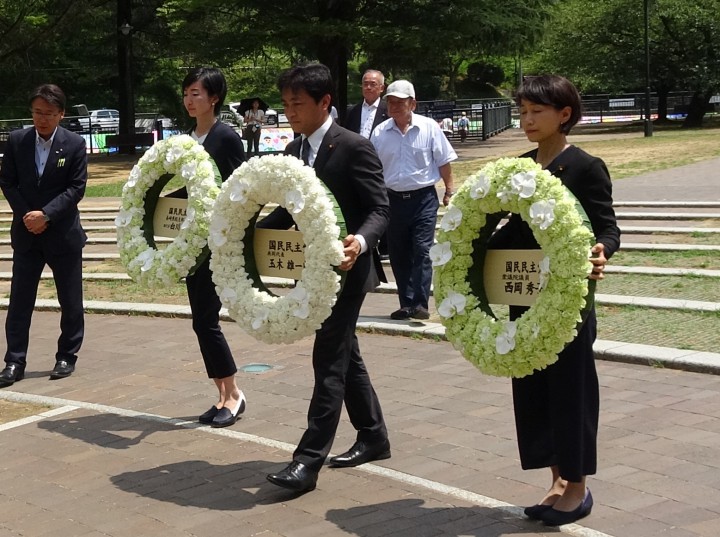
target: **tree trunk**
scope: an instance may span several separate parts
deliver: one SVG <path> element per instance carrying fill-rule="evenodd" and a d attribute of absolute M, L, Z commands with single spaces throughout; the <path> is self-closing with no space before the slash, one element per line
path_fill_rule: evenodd
<path fill-rule="evenodd" d="M 658 114 L 657 121 L 659 123 L 667 123 L 668 121 L 667 116 L 668 112 L 667 108 L 668 100 L 668 90 L 659 88 L 657 90 L 658 103 L 657 114 Z"/>
<path fill-rule="evenodd" d="M 347 106 L 347 74 L 348 70 L 347 65 L 348 57 L 347 46 L 344 39 L 340 38 L 328 38 L 320 41 L 317 50 L 317 57 L 319 62 L 324 64 L 329 68 L 335 84 L 335 92 L 332 96 L 332 104 L 335 105 L 338 112 L 340 123 L 344 118 L 344 113 Z"/>
<path fill-rule="evenodd" d="M 708 106 L 711 96 L 711 92 L 703 93 L 699 91 L 695 91 L 692 96 L 687 115 L 681 127 L 682 128 L 697 128 L 702 126 L 702 122 Z"/>

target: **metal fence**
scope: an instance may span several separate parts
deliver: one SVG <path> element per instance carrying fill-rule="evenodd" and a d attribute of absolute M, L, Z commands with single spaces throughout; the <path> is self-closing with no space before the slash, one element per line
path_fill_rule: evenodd
<path fill-rule="evenodd" d="M 478 139 L 485 140 L 511 127 L 512 123 L 512 104 L 510 100 L 496 99 L 469 99 L 467 100 L 445 101 L 418 101 L 416 111 L 418 113 L 434 119 L 439 122 L 446 118 L 451 118 L 454 131 L 449 136 L 453 141 L 460 138 L 457 124 L 464 111 L 469 121 L 468 134 L 468 139 Z"/>

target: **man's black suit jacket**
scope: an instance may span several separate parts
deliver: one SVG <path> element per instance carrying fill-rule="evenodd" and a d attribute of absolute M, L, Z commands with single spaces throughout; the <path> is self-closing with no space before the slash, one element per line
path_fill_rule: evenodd
<path fill-rule="evenodd" d="M 321 143 L 313 166 L 316 173 L 334 196 L 344 216 L 348 233 L 361 235 L 366 239 L 368 250 L 358 257 L 352 269 L 348 271 L 342 295 L 371 292 L 379 283 L 381 276 L 374 258 L 375 245 L 383 233 L 389 221 L 389 204 L 380 161 L 371 142 L 333 122 Z M 278 208 L 259 223 L 259 227 L 279 229 L 287 229 L 294 224 L 289 212 L 282 208 Z M 300 158 L 301 138 L 297 137 L 286 148 L 285 153 Z"/>
<path fill-rule="evenodd" d="M 344 127 L 356 133 L 360 133 L 360 125 L 362 114 L 362 107 L 364 100 L 351 108 L 348 112 L 345 120 L 343 124 Z M 378 125 L 389 118 L 387 111 L 387 106 L 385 101 L 381 99 L 376 112 L 371 131 Z"/>
<path fill-rule="evenodd" d="M 58 126 L 42 176 L 38 177 L 35 161 L 36 130 L 32 128 L 13 132 L 9 136 L 0 172 L 0 186 L 13 211 L 11 238 L 12 248 L 20 252 L 26 252 L 38 243 L 44 251 L 53 254 L 61 254 L 82 250 L 87 238 L 80 222 L 78 204 L 84 196 L 87 179 L 87 165 L 86 144 L 82 137 Z M 28 231 L 21 218 L 31 210 L 41 210 L 51 219 L 48 228 L 41 234 L 35 235 Z"/>

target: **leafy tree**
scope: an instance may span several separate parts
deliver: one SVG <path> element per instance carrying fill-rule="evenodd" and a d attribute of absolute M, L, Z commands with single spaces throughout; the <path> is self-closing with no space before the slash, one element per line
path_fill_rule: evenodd
<path fill-rule="evenodd" d="M 168 0 L 160 11 L 174 32 L 174 43 L 194 55 L 225 59 L 228 63 L 239 58 L 262 58 L 269 47 L 284 52 L 289 62 L 312 58 L 329 66 L 337 85 L 336 105 L 342 114 L 346 106 L 348 62 L 359 55 L 366 56 L 369 65 L 383 70 L 392 77 L 408 76 L 421 87 L 436 94 L 443 83 L 447 83 L 452 94 L 458 69 L 469 55 L 521 49 L 536 36 L 548 8 L 556 0 L 506 0 L 501 7 L 489 0 L 308 0 L 304 2 L 282 1 L 270 3 L 265 0 Z M 201 51 L 189 45 L 201 35 L 207 44 Z"/>
<path fill-rule="evenodd" d="M 545 37 L 529 62 L 533 71 L 553 71 L 569 76 L 584 92 L 606 92 L 639 91 L 645 86 L 644 17 L 644 3 L 638 0 L 596 0 L 590 4 L 582 0 L 569 0 L 558 5 Z M 690 89 L 695 94 L 684 126 L 694 126 L 699 124 L 710 97 L 720 86 L 720 40 L 720 0 L 652 0 L 651 5 L 650 28 L 651 86 L 659 94 L 662 117 L 668 91 Z"/>

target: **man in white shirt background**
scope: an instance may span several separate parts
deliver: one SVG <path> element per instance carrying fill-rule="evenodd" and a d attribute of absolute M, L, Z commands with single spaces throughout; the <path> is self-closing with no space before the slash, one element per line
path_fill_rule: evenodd
<path fill-rule="evenodd" d="M 453 193 L 453 177 L 450 163 L 458 157 L 435 120 L 414 113 L 416 106 L 414 86 L 408 80 L 397 80 L 388 86 L 385 98 L 390 119 L 384 122 L 374 129 L 370 138 L 381 160 L 390 203 L 390 222 L 387 230 L 390 262 L 398 289 L 400 309 L 391 313 L 391 319 L 429 319 L 428 306 L 432 276 L 432 267 L 429 252 L 434 240 L 439 202 L 435 184 L 442 178 L 445 188 L 442 203 L 447 206 Z"/>

